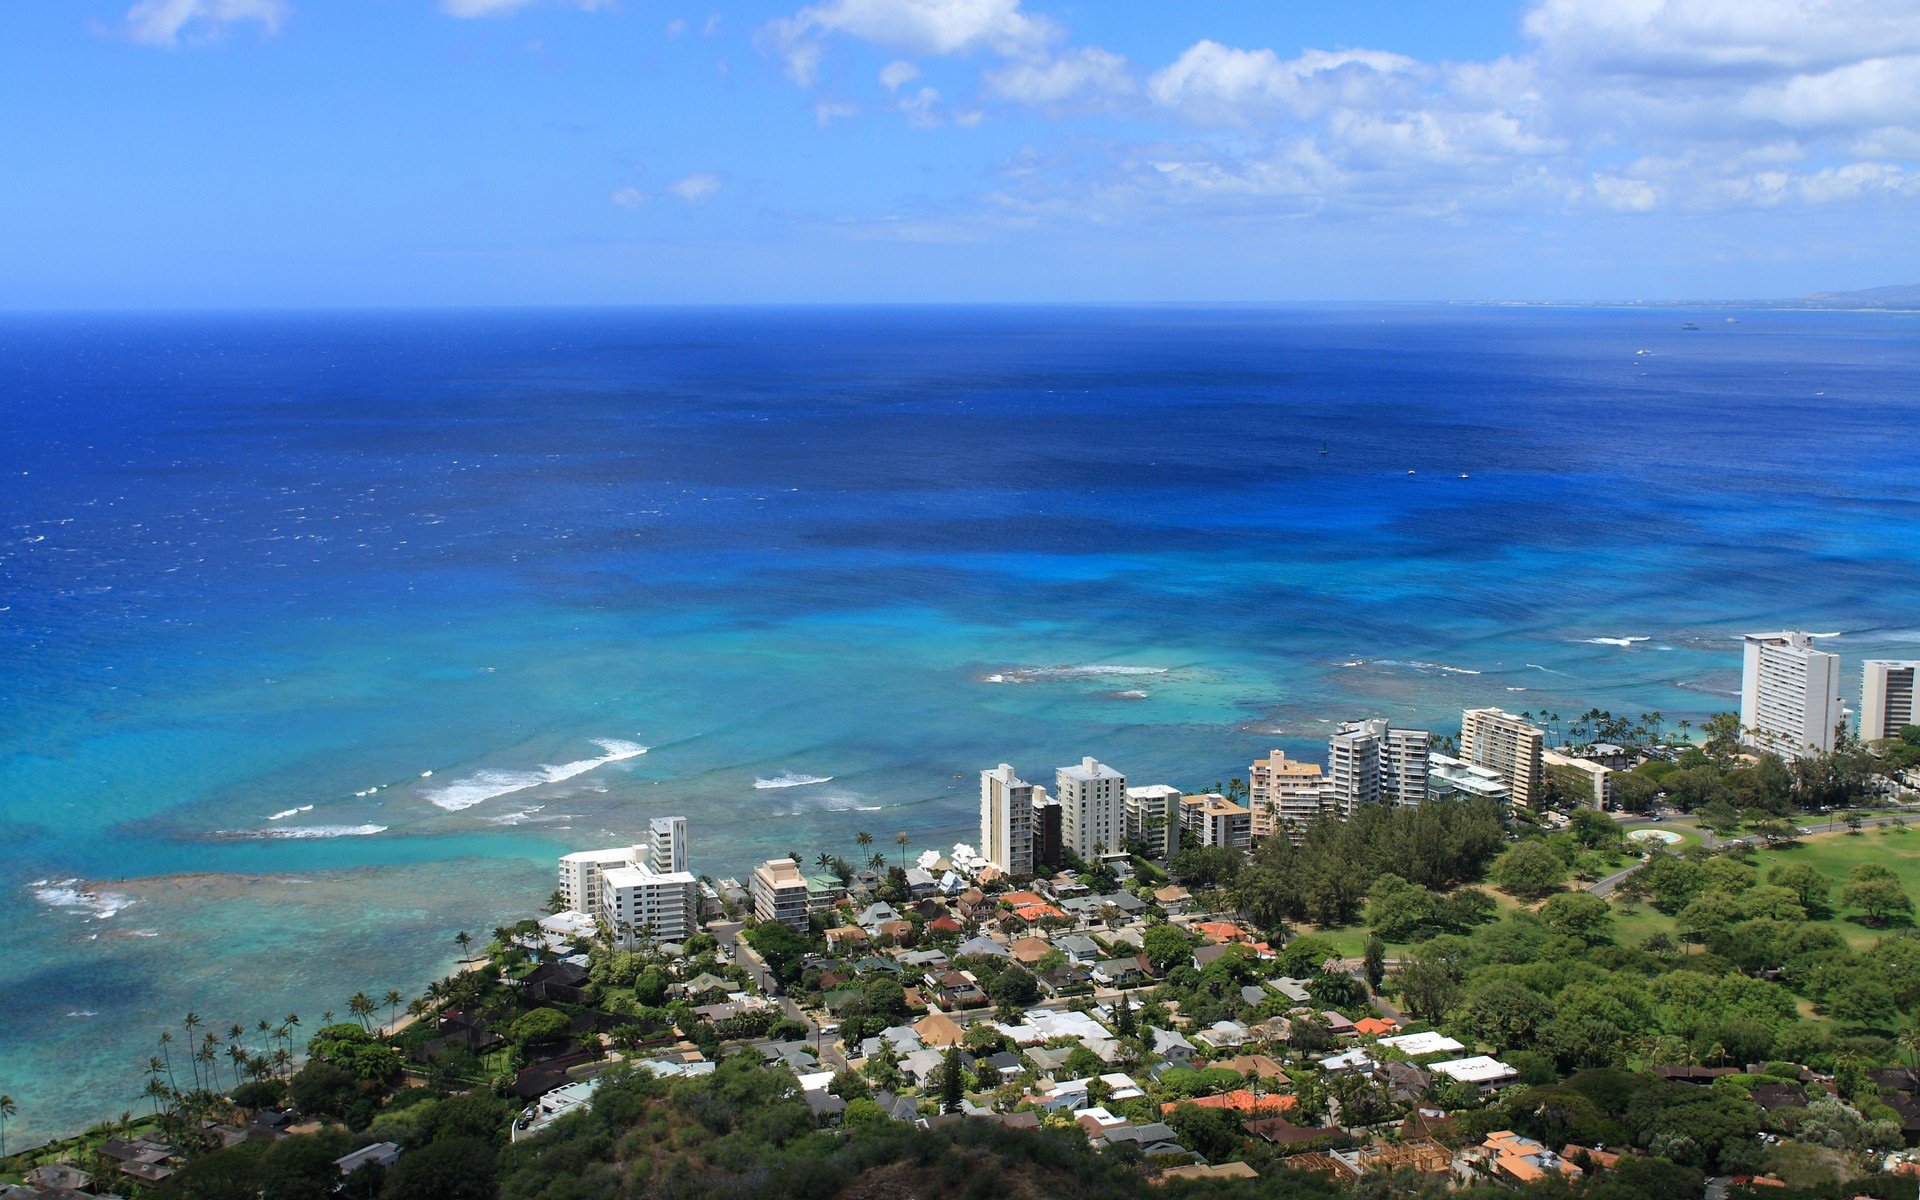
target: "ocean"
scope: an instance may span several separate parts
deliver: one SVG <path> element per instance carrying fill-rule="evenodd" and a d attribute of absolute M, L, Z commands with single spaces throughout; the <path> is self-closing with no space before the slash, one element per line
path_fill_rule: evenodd
<path fill-rule="evenodd" d="M 1488 704 L 1569 717 L 1590 707 L 1695 720 L 1734 705 L 1741 631 L 1786 626 L 1832 633 L 1855 694 L 1862 657 L 1920 655 L 1919 322 L 1904 314 L 1437 307 L 1316 308 L 859 308 L 0 317 L 0 796 L 0 1089 L 18 1100 L 10 1143 L 136 1109 L 154 1034 L 193 1009 L 215 1030 L 297 1012 L 308 1031 L 356 991 L 416 993 L 458 954 L 452 937 L 527 916 L 546 902 L 558 853 L 634 841 L 651 815 L 687 814 L 694 870 L 737 877 L 777 853 L 856 855 L 859 830 L 891 856 L 976 841 L 977 771 L 1004 761 L 1049 784 L 1054 766 L 1094 754 L 1141 781 L 1205 788 L 1275 747 L 1318 758 L 1331 722 L 1370 714 L 1456 733 L 1460 708 Z"/>

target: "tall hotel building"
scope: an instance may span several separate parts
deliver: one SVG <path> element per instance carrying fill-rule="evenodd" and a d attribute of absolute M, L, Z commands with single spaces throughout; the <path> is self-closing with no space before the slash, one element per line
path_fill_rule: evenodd
<path fill-rule="evenodd" d="M 1033 829 L 1036 812 L 1035 787 L 1019 778 L 1011 765 L 1004 763 L 993 769 L 981 771 L 980 853 L 985 860 L 1009 875 L 1027 875 L 1033 872 L 1035 859 Z"/>
<path fill-rule="evenodd" d="M 1545 735 L 1543 731 L 1500 709 L 1491 707 L 1463 711 L 1460 756 L 1463 762 L 1492 772 L 1507 784 L 1513 807 L 1535 808 L 1542 796 L 1544 780 L 1543 755 Z"/>
<path fill-rule="evenodd" d="M 1356 809 L 1365 804 L 1385 802 L 1403 806 L 1416 806 L 1426 798 L 1430 735 L 1426 730 L 1396 729 L 1382 718 L 1344 723 L 1329 740 L 1329 770 L 1335 811 L 1344 819 L 1350 818 Z"/>
<path fill-rule="evenodd" d="M 1078 765 L 1057 768 L 1055 794 L 1062 810 L 1062 838 L 1064 850 L 1084 860 L 1091 861 L 1102 851 L 1118 851 L 1125 837 L 1126 781 L 1123 774 L 1087 756 Z"/>
<path fill-rule="evenodd" d="M 1860 712 L 1860 739 L 1867 741 L 1896 737 L 1903 726 L 1917 724 L 1915 710 L 1916 677 L 1920 675 L 1920 660 L 1870 660 L 1864 663 L 1862 702 Z"/>
<path fill-rule="evenodd" d="M 1840 697 L 1838 656 L 1815 648 L 1812 636 L 1804 632 L 1786 631 L 1745 635 L 1740 718 L 1743 743 L 1793 760 L 1811 751 L 1830 752 L 1833 748 L 1836 728 L 1845 717 Z"/>

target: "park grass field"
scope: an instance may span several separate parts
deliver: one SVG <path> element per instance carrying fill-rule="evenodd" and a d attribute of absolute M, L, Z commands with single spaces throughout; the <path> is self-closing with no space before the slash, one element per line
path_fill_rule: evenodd
<path fill-rule="evenodd" d="M 1904 889 L 1920 903 L 1920 832 L 1911 828 L 1885 827 L 1854 835 L 1844 831 L 1807 835 L 1798 841 L 1756 851 L 1751 858 L 1763 882 L 1775 865 L 1801 862 L 1812 866 L 1833 883 L 1832 904 L 1838 908 L 1840 890 L 1851 871 L 1861 863 L 1878 863 L 1893 871 Z M 1657 931 L 1678 939 L 1677 921 L 1644 903 L 1629 908 L 1614 900 L 1614 929 L 1616 941 L 1631 945 Z M 1868 927 L 1857 915 L 1841 910 L 1815 923 L 1833 926 L 1855 949 L 1865 947 L 1887 934 L 1913 928 L 1911 918 L 1896 918 L 1884 928 Z"/>

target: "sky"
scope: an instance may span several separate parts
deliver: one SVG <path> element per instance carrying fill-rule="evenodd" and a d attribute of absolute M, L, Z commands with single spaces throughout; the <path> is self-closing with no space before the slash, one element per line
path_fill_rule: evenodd
<path fill-rule="evenodd" d="M 1920 0 L 1185 0 L 816 0 L 20 0 L 0 6 L 0 309 L 850 302 L 1760 299 L 1920 281 Z"/>

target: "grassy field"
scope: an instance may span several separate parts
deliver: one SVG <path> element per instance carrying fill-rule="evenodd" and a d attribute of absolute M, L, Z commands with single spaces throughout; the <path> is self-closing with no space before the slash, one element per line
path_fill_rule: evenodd
<path fill-rule="evenodd" d="M 1310 933 L 1327 939 L 1333 943 L 1344 957 L 1357 958 L 1363 955 L 1365 945 L 1370 936 L 1370 930 L 1364 925 L 1364 911 L 1360 925 L 1322 929 L 1312 925 L 1300 925 L 1297 931 L 1302 934 Z M 1525 906 L 1520 901 L 1488 885 L 1477 885 L 1493 896 L 1498 906 L 1499 914 L 1504 915 Z M 1389 956 L 1408 943 L 1387 941 Z"/>
<path fill-rule="evenodd" d="M 1756 851 L 1752 858 L 1762 881 L 1775 865 L 1801 862 L 1812 866 L 1833 882 L 1833 904 L 1838 906 L 1840 889 L 1849 873 L 1861 863 L 1874 862 L 1895 872 L 1906 891 L 1920 903 L 1920 831 L 1898 827 L 1863 830 L 1858 836 L 1844 832 L 1814 834 L 1794 843 Z M 1630 910 L 1615 902 L 1615 939 L 1630 945 L 1656 931 L 1677 938 L 1677 922 L 1644 903 Z M 1866 926 L 1857 915 L 1842 911 L 1818 923 L 1832 926 L 1855 948 L 1865 946 L 1890 932 L 1912 927 L 1911 919 L 1897 918 L 1884 930 Z"/>

